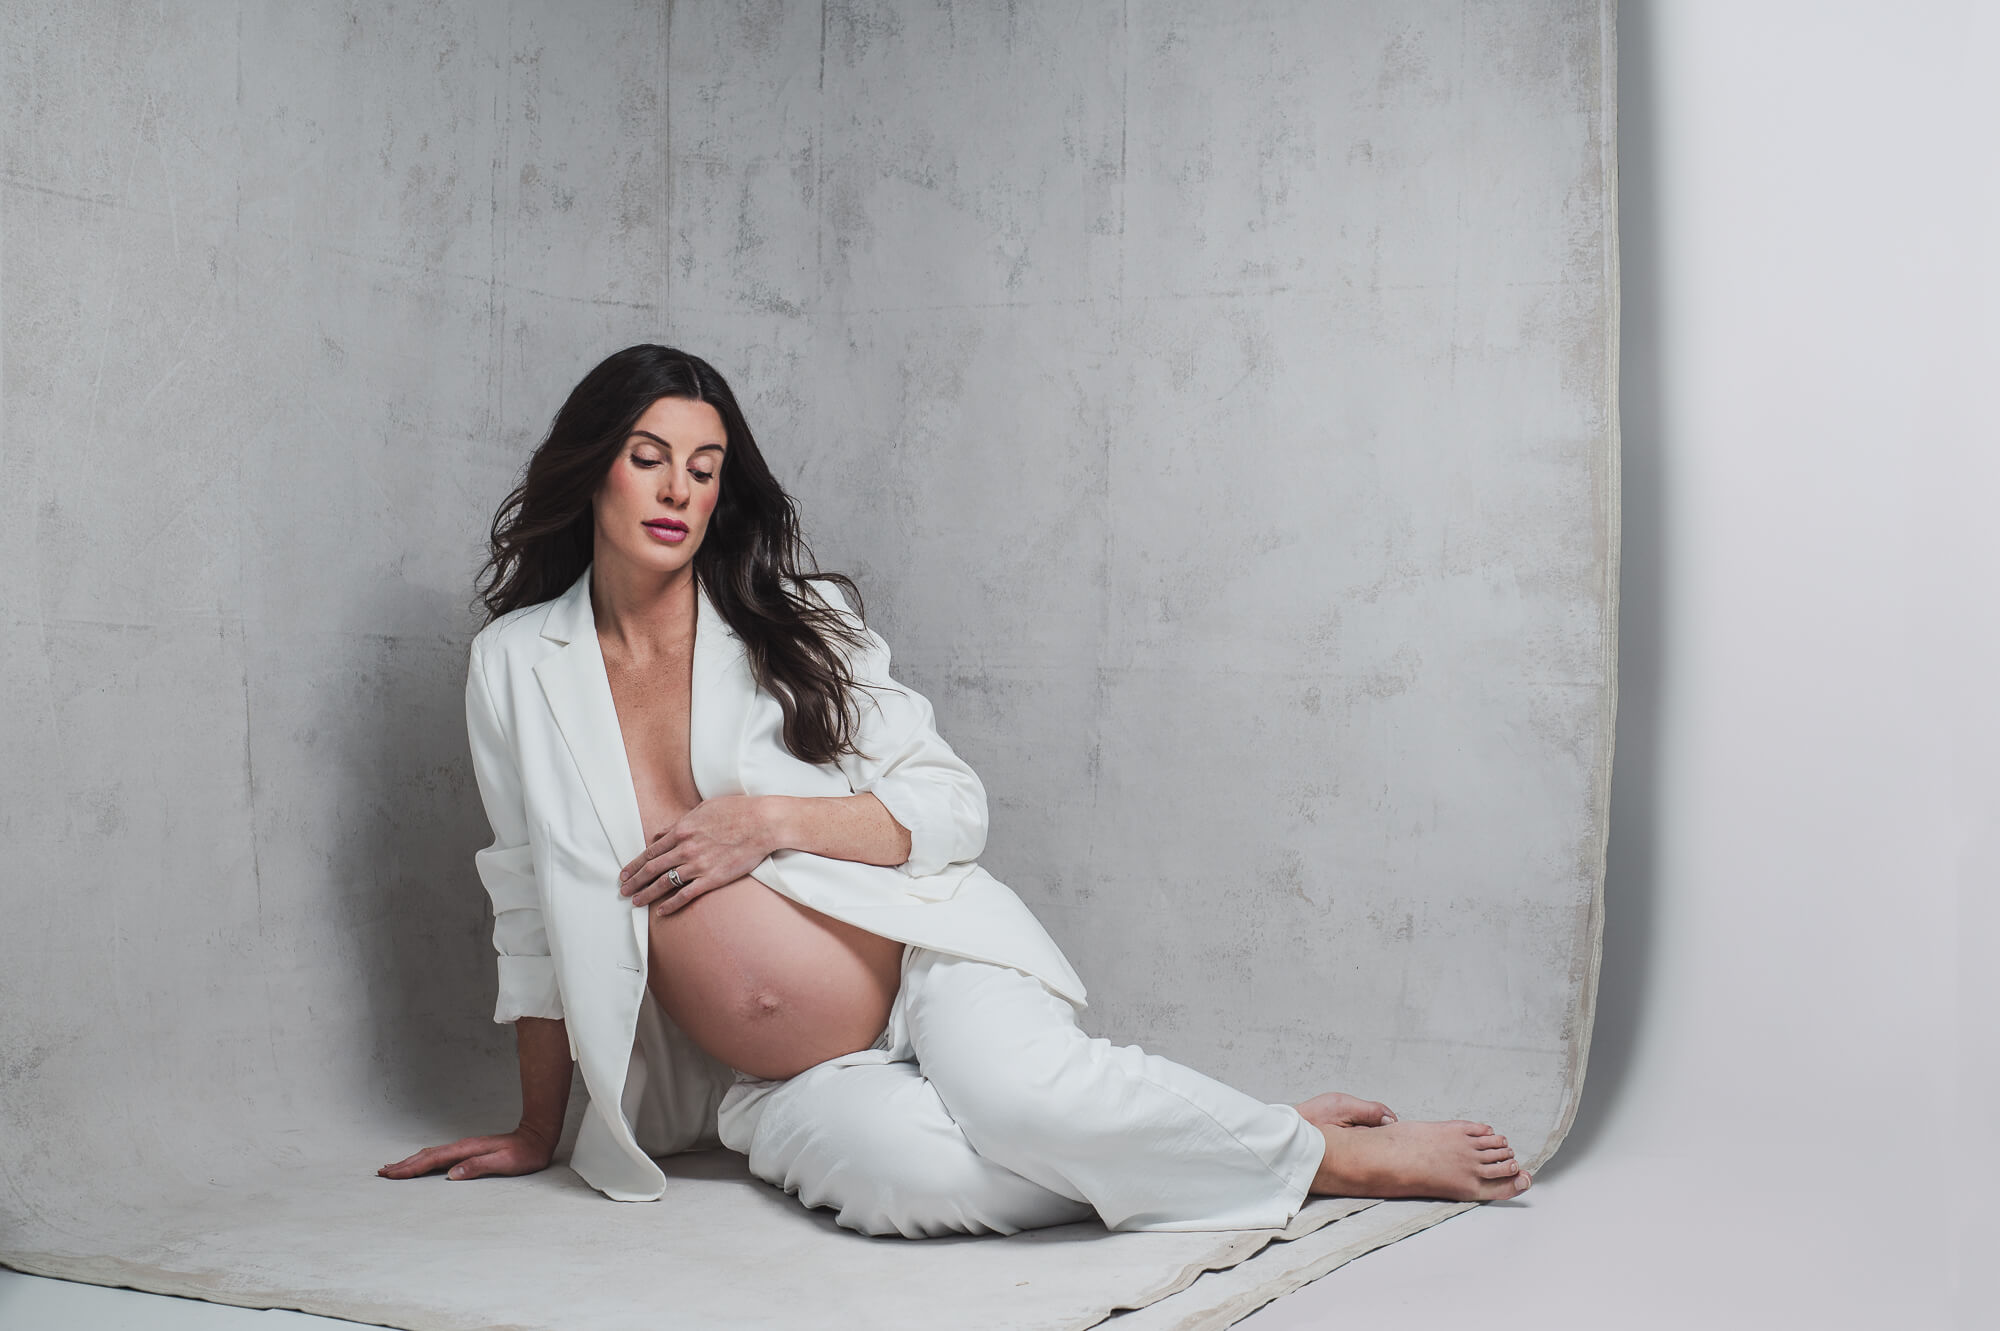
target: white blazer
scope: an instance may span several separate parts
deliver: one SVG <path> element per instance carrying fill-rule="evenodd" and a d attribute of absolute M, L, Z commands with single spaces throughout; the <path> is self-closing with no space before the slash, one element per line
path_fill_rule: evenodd
<path fill-rule="evenodd" d="M 499 986 L 495 1021 L 562 1017 L 590 1099 L 570 1164 L 590 1184 L 617 1200 L 655 1200 L 664 1191 L 665 1177 L 649 1157 L 716 1143 L 716 1107 L 735 1074 L 695 1046 L 663 1013 L 647 991 L 648 915 L 618 893 L 619 870 L 647 844 L 595 627 L 588 568 L 562 596 L 495 619 L 472 642 L 467 685 L 467 722 L 475 776 L 495 838 L 474 860 L 494 909 Z M 763 884 L 804 905 L 892 940 L 1021 969 L 1081 1009 L 1085 988 L 1058 947 L 1015 894 L 976 865 L 988 829 L 985 793 L 977 777 L 936 732 L 929 702 L 888 677 L 888 646 L 871 630 L 850 663 L 860 684 L 859 756 L 813 766 L 784 748 L 780 704 L 756 686 L 742 644 L 705 595 L 698 592 L 689 733 L 691 772 L 702 799 L 737 793 L 809 796 L 873 792 L 912 836 L 910 858 L 894 869 L 780 849 L 751 871 Z M 846 603 L 815 587 L 821 598 L 851 617 Z"/>

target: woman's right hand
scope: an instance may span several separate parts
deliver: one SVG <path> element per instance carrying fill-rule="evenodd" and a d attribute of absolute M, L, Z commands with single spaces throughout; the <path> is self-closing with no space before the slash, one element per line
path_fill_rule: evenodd
<path fill-rule="evenodd" d="M 552 1138 L 524 1127 L 502 1135 L 466 1137 L 448 1144 L 427 1148 L 377 1171 L 379 1176 L 396 1179 L 414 1178 L 445 1168 L 449 1179 L 462 1180 L 488 1176 L 515 1176 L 535 1173 L 549 1166 L 556 1144 Z"/>

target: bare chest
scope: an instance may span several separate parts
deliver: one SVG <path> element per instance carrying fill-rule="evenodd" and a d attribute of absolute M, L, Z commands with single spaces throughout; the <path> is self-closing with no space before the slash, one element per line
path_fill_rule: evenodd
<path fill-rule="evenodd" d="M 691 652 L 680 652 L 638 664 L 607 651 L 605 665 L 644 831 L 650 838 L 676 821 L 701 801 L 690 763 L 689 730 L 691 687 Z"/>

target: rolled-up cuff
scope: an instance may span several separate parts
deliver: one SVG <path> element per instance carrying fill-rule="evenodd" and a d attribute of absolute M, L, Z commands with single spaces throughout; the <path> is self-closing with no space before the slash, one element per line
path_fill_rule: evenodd
<path fill-rule="evenodd" d="M 499 1023 L 511 1023 L 524 1016 L 551 1019 L 562 1019 L 564 1015 L 553 958 L 545 955 L 502 955 L 497 956 L 499 985 L 494 1020 Z"/>
<path fill-rule="evenodd" d="M 873 793 L 911 836 L 911 849 L 908 859 L 896 868 L 910 876 L 925 876 L 939 872 L 950 863 L 951 811 L 946 798 L 939 792 L 920 784 L 899 782 L 892 778 L 877 782 L 867 793 Z"/>

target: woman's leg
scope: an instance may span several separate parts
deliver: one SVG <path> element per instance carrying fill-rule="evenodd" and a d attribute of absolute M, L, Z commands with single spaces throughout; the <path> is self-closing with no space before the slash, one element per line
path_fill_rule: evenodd
<path fill-rule="evenodd" d="M 1008 1233 L 1091 1218 L 1091 1207 L 1038 1186 L 975 1153 L 929 1083 L 912 1062 L 849 1062 L 836 1058 L 780 1083 L 756 1082 L 740 1085 L 725 1098 L 721 1120 L 723 1144 L 748 1156 L 752 1174 L 799 1197 L 807 1206 L 835 1208 L 839 1225 L 868 1234 L 921 1238 L 957 1234 Z"/>
<path fill-rule="evenodd" d="M 1109 1227 L 1124 1230 L 1192 1230 L 1283 1227 L 1303 1204 L 1325 1149 L 1325 1138 L 1291 1106 L 1267 1104 L 1166 1059 L 1085 1035 L 1076 1025 L 1073 1008 L 1037 980 L 1010 968 L 920 951 L 905 966 L 901 999 L 916 1060 L 965 1138 L 981 1156 L 1057 1194 L 1088 1200 Z"/>

